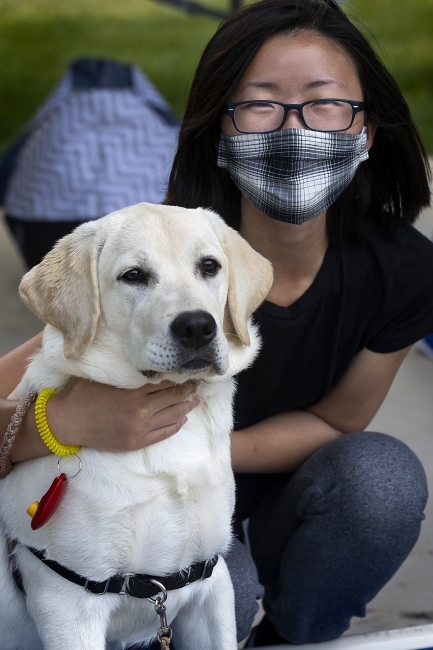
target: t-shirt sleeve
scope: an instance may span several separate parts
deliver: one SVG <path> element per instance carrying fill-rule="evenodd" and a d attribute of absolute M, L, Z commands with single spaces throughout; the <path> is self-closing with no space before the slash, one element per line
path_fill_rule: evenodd
<path fill-rule="evenodd" d="M 396 267 L 384 320 L 380 330 L 371 337 L 366 347 L 372 351 L 380 353 L 389 353 L 408 347 L 424 337 L 433 333 L 433 243 L 412 227 L 401 232 L 398 238 L 400 246 L 400 262 Z"/>

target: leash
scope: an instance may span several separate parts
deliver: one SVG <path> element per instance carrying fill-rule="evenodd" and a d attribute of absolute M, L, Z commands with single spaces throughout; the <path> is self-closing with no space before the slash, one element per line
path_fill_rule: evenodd
<path fill-rule="evenodd" d="M 172 629 L 168 626 L 166 616 L 166 608 L 164 604 L 167 598 L 167 592 L 163 584 L 159 582 L 159 586 L 162 593 L 162 597 L 158 595 L 155 599 L 151 598 L 147 599 L 154 603 L 153 604 L 156 612 L 160 618 L 160 627 L 157 633 L 157 639 L 161 646 L 161 650 L 168 649 L 172 638 Z"/>

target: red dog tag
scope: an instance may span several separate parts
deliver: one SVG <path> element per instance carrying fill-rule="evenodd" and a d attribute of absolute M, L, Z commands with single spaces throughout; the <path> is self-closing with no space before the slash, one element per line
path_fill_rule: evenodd
<path fill-rule="evenodd" d="M 58 506 L 65 489 L 67 477 L 65 473 L 61 473 L 53 482 L 48 490 L 42 497 L 40 502 L 33 502 L 27 511 L 32 517 L 31 528 L 35 530 L 41 527 L 51 518 Z"/>

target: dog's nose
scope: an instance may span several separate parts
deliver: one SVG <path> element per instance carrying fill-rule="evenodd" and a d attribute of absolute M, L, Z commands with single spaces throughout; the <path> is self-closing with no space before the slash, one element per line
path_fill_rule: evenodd
<path fill-rule="evenodd" d="M 182 312 L 171 324 L 171 329 L 174 336 L 186 347 L 192 348 L 197 350 L 205 346 L 211 342 L 215 336 L 217 328 L 215 320 L 211 314 L 203 310 Z"/>

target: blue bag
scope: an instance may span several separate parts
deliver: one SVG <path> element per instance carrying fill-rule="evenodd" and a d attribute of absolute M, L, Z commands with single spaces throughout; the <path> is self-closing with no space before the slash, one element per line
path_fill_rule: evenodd
<path fill-rule="evenodd" d="M 71 64 L 53 92 L 28 125 L 20 137 L 0 160 L 0 202 L 4 207 L 7 221 L 29 266 L 36 264 L 58 238 L 69 232 L 81 222 L 99 218 L 111 212 L 142 201 L 160 203 L 164 197 L 177 141 L 179 123 L 168 104 L 149 80 L 137 67 L 103 59 L 79 59 Z"/>

